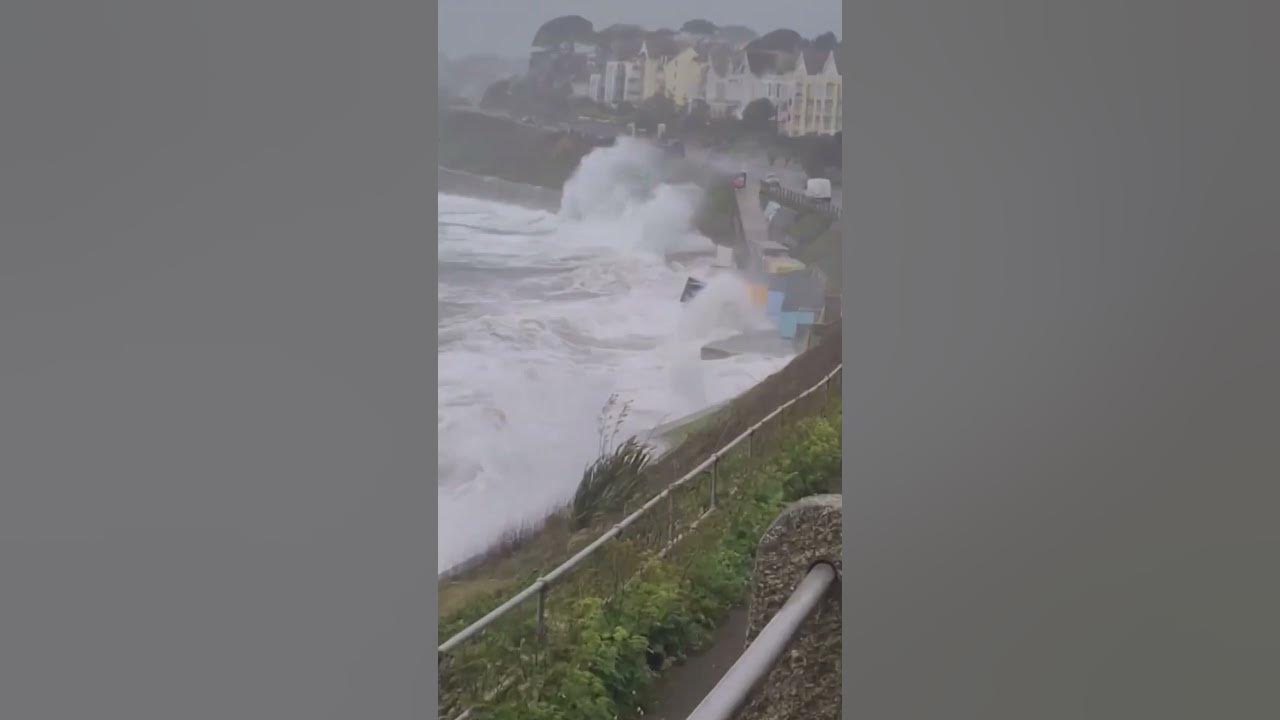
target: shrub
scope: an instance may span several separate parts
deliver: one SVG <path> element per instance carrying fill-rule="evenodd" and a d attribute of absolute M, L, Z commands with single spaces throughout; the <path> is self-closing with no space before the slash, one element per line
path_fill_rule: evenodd
<path fill-rule="evenodd" d="M 789 500 L 838 490 L 841 476 L 842 459 L 840 451 L 841 442 L 839 424 L 825 418 L 819 418 L 812 421 L 809 430 L 797 444 L 789 448 L 783 453 L 778 465 L 783 475 L 783 488 Z"/>
<path fill-rule="evenodd" d="M 742 121 L 744 128 L 754 132 L 776 132 L 776 110 L 772 102 L 766 98 L 759 98 L 750 102 L 744 109 L 742 115 Z"/>

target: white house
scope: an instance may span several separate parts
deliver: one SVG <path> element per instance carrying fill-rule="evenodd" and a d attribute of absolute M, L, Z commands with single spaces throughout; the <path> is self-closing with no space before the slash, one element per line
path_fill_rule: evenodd
<path fill-rule="evenodd" d="M 745 64 L 745 54 L 721 47 L 710 50 L 708 60 L 709 67 L 706 74 L 703 95 L 714 117 L 737 117 L 744 106 Z"/>
<path fill-rule="evenodd" d="M 590 75 L 588 83 L 588 97 L 595 102 L 604 104 L 605 100 L 603 73 L 595 72 Z"/>
<path fill-rule="evenodd" d="M 734 52 L 726 57 L 717 57 L 713 53 L 706 79 L 705 96 L 714 116 L 741 117 L 743 110 L 753 101 L 762 98 L 767 99 L 776 107 L 780 118 L 784 116 L 793 94 L 794 70 L 797 64 L 797 55 L 788 53 L 769 51 Z"/>
<path fill-rule="evenodd" d="M 624 60 L 612 60 L 605 64 L 603 102 L 614 105 L 626 102 L 636 105 L 643 99 L 645 62 L 644 58 L 637 56 Z"/>

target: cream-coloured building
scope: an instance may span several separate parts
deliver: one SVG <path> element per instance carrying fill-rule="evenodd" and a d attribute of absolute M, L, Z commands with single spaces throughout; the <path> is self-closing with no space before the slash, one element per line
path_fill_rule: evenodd
<path fill-rule="evenodd" d="M 789 83 L 790 99 L 783 108 L 779 108 L 778 133 L 789 136 L 818 135 L 832 135 L 842 131 L 842 79 L 835 51 L 824 53 L 813 51 L 800 53 Z"/>
<path fill-rule="evenodd" d="M 641 46 L 639 54 L 642 65 L 642 84 L 641 101 L 646 100 L 660 94 L 673 95 L 674 69 L 671 64 L 682 52 L 682 46 L 672 38 L 657 35 L 645 39 Z"/>
<path fill-rule="evenodd" d="M 663 67 L 665 89 L 677 107 L 686 108 L 695 100 L 704 98 L 703 91 L 709 65 L 700 59 L 699 53 L 692 47 L 686 47 L 667 61 Z"/>

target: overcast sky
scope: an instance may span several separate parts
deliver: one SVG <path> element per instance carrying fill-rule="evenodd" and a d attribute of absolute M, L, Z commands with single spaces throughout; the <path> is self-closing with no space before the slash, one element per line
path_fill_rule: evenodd
<path fill-rule="evenodd" d="M 527 54 L 537 28 L 547 20 L 564 15 L 582 15 L 599 29 L 615 23 L 637 24 L 650 29 L 665 27 L 677 29 L 687 20 L 701 17 L 720 25 L 745 25 L 760 33 L 783 27 L 790 28 L 809 38 L 830 30 L 841 36 L 841 0 L 631 0 L 440 0 L 438 6 L 440 51 L 452 57 L 476 53 L 491 53 L 520 57 Z"/>

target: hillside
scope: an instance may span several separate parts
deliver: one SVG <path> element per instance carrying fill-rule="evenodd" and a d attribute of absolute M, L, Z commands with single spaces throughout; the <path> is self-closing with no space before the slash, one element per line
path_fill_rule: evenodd
<path fill-rule="evenodd" d="M 567 134 L 520 124 L 512 120 L 467 110 L 450 109 L 441 112 L 438 147 L 440 165 L 452 170 L 501 178 L 505 180 L 560 190 L 583 158 L 594 146 L 582 139 Z"/>

